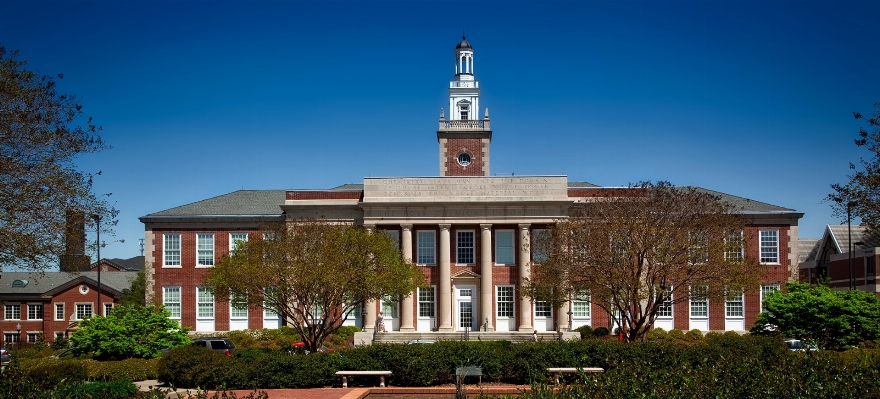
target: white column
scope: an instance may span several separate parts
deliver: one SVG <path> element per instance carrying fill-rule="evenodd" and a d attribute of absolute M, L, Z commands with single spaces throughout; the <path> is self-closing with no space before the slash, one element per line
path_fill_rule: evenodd
<path fill-rule="evenodd" d="M 524 279 L 530 277 L 530 237 L 529 224 L 519 224 L 520 235 L 518 268 L 520 280 L 518 286 L 518 290 L 522 293 Z M 532 312 L 531 299 L 523 296 L 521 296 L 519 303 L 519 322 L 518 331 L 533 331 L 532 320 Z"/>
<path fill-rule="evenodd" d="M 480 325 L 482 325 L 488 317 L 488 331 L 494 331 L 493 312 L 493 295 L 494 291 L 493 276 L 492 243 L 492 235 L 491 224 L 481 224 L 481 301 L 480 306 L 481 312 Z"/>
<path fill-rule="evenodd" d="M 450 224 L 440 225 L 439 265 L 438 302 L 438 309 L 439 331 L 452 331 L 452 304 L 453 298 L 452 294 L 450 252 Z"/>
<path fill-rule="evenodd" d="M 570 300 L 560 304 L 556 311 L 556 320 L 558 320 L 558 327 L 557 331 L 568 331 L 570 317 L 567 312 L 569 311 L 571 304 Z"/>
<path fill-rule="evenodd" d="M 411 292 L 409 296 L 402 298 L 400 312 L 400 331 L 405 332 L 410 332 L 415 331 L 414 322 L 414 298 L 415 292 Z M 401 247 L 402 255 L 407 262 L 412 262 L 412 224 L 402 225 Z"/>
<path fill-rule="evenodd" d="M 377 301 L 373 300 L 370 300 L 365 303 L 364 307 L 365 315 L 364 326 L 364 331 L 368 332 L 372 332 L 375 330 L 376 318 L 378 312 L 377 305 Z"/>

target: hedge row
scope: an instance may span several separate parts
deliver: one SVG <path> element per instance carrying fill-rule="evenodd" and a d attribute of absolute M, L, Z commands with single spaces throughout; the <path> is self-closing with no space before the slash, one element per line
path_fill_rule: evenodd
<path fill-rule="evenodd" d="M 427 386 L 452 382 L 455 366 L 476 365 L 483 367 L 483 380 L 520 384 L 540 384 L 550 382 L 546 367 L 604 367 L 606 372 L 571 386 L 570 397 L 610 398 L 615 397 L 705 397 L 708 392 L 718 398 L 755 397 L 805 398 L 816 397 L 880 397 L 880 350 L 857 350 L 845 352 L 793 353 L 776 339 L 750 336 L 713 335 L 691 345 L 676 345 L 665 341 L 633 344 L 604 340 L 512 344 L 506 341 L 486 342 L 462 342 L 450 341 L 424 345 L 380 345 L 306 355 L 289 355 L 281 351 L 244 350 L 231 357 L 199 347 L 177 348 L 159 359 L 159 379 L 181 388 L 268 389 L 331 386 L 341 384 L 334 372 L 340 370 L 389 370 L 393 372 L 390 383 L 399 386 Z M 371 377 L 350 380 L 351 385 L 375 385 Z"/>
<path fill-rule="evenodd" d="M 135 358 L 116 361 L 98 361 L 90 359 L 73 359 L 61 360 L 52 358 L 23 359 L 17 364 L 24 376 L 35 381 L 43 381 L 51 387 L 62 382 L 126 380 L 131 381 L 139 381 L 157 378 L 159 359 L 139 359 Z"/>

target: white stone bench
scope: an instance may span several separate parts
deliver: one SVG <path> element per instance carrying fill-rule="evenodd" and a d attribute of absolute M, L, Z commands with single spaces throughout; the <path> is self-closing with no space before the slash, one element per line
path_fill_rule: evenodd
<path fill-rule="evenodd" d="M 335 374 L 342 377 L 342 387 L 347 389 L 347 377 L 352 376 L 380 376 L 380 387 L 385 387 L 385 377 L 393 375 L 391 371 L 337 371 Z"/>
<path fill-rule="evenodd" d="M 559 385 L 559 374 L 566 373 L 597 373 L 604 372 L 604 368 L 592 367 L 550 367 L 552 368 L 547 368 L 548 372 L 552 373 L 555 384 Z"/>

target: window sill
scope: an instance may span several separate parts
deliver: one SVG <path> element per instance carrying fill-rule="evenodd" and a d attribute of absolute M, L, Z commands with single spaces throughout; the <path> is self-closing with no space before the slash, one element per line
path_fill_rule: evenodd
<path fill-rule="evenodd" d="M 514 264 L 507 264 L 495 263 L 494 266 L 499 267 L 511 267 L 516 265 Z"/>
<path fill-rule="evenodd" d="M 215 266 L 213 265 L 198 265 L 194 267 L 197 269 L 213 268 Z"/>
<path fill-rule="evenodd" d="M 781 266 L 781 263 L 777 262 L 761 262 L 760 265 L 769 266 Z"/>
<path fill-rule="evenodd" d="M 182 265 L 163 265 L 162 268 L 178 268 L 178 269 L 182 268 Z"/>

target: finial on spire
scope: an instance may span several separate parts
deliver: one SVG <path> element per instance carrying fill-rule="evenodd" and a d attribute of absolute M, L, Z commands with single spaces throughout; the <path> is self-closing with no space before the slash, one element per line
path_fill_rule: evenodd
<path fill-rule="evenodd" d="M 465 41 L 466 37 L 465 33 L 465 29 L 463 26 L 462 33 L 462 40 Z"/>

